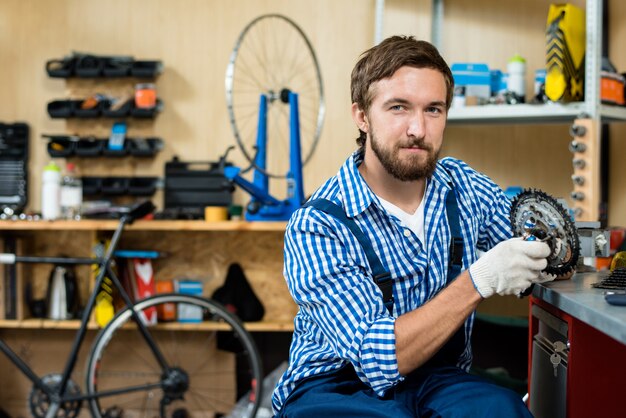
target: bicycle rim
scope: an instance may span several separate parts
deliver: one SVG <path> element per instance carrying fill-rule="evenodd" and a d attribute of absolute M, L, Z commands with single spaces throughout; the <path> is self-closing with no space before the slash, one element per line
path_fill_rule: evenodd
<path fill-rule="evenodd" d="M 236 42 L 227 67 L 225 82 L 227 104 L 231 125 L 237 144 L 248 161 L 255 166 L 257 126 L 260 96 L 265 95 L 268 99 L 267 122 L 267 160 L 265 169 L 258 169 L 271 177 L 284 177 L 288 171 L 289 153 L 289 105 L 279 98 L 284 88 L 299 95 L 300 134 L 301 140 L 301 158 L 303 166 L 311 159 L 320 136 L 325 114 L 324 94 L 321 74 L 317 58 L 311 44 L 302 30 L 293 20 L 275 13 L 257 17 L 245 27 Z"/>
<path fill-rule="evenodd" d="M 161 317 L 167 312 L 172 312 L 179 316 L 176 321 L 161 321 L 148 329 L 168 363 L 169 372 L 162 369 L 135 325 L 130 310 L 125 308 L 99 333 L 92 347 L 87 366 L 86 387 L 89 394 L 95 397 L 89 401 L 92 415 L 97 418 L 122 413 L 124 418 L 143 417 L 155 417 L 170 418 L 185 413 L 190 417 L 212 417 L 216 414 L 227 414 L 236 409 L 238 416 L 251 417 L 255 415 L 261 397 L 262 371 L 259 355 L 253 340 L 236 317 L 226 311 L 224 307 L 210 300 L 179 294 L 165 294 L 146 299 L 136 304 L 136 310 L 149 314 L 155 308 Z M 109 396 L 98 396 L 106 391 L 117 390 L 123 391 L 141 385 L 156 385 L 152 388 Z M 194 318 L 192 322 L 181 322 L 183 317 Z"/>

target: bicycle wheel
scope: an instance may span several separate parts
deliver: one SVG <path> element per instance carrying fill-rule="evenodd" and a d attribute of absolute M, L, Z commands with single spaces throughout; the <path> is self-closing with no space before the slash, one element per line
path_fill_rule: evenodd
<path fill-rule="evenodd" d="M 155 307 L 161 315 L 166 311 L 178 313 L 179 322 L 162 322 L 149 328 L 149 332 L 167 362 L 169 369 L 164 370 L 151 352 L 134 321 L 129 307 L 123 310 L 100 332 L 93 344 L 87 364 L 86 385 L 87 393 L 95 397 L 89 401 L 92 414 L 95 418 L 117 416 L 126 418 L 141 417 L 154 417 L 169 418 L 176 416 L 205 417 L 228 413 L 236 408 L 240 416 L 254 417 L 261 398 L 262 374 L 261 362 L 254 342 L 239 320 L 222 306 L 211 300 L 181 294 L 164 294 L 145 299 L 136 304 L 136 311 L 148 312 Z M 182 314 L 201 318 L 196 322 L 180 322 Z M 111 391 L 120 392 L 110 396 L 104 396 Z M 143 390 L 130 389 L 143 385 Z"/>
<path fill-rule="evenodd" d="M 322 79 L 316 55 L 309 41 L 299 26 L 287 17 L 276 14 L 268 14 L 256 18 L 246 26 L 238 38 L 230 58 L 225 77 L 227 105 L 231 124 L 237 144 L 248 161 L 255 167 L 271 177 L 284 177 L 288 170 L 289 154 L 289 103 L 285 92 L 291 91 L 299 95 L 299 106 L 301 141 L 301 158 L 304 166 L 313 154 L 319 138 L 324 119 L 325 109 Z M 267 160 L 265 169 L 258 168 L 255 163 L 258 113 L 261 94 L 267 96 Z"/>

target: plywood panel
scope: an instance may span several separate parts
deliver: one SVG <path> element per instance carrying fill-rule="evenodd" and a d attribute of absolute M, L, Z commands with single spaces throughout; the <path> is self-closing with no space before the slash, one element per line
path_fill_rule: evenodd
<path fill-rule="evenodd" d="M 0 58 L 7 64 L 0 69 L 0 121 L 24 120 L 32 126 L 31 177 L 30 209 L 39 210 L 40 174 L 48 158 L 40 134 L 73 132 L 106 136 L 110 130 L 111 120 L 69 122 L 49 119 L 44 105 L 52 99 L 94 90 L 117 91 L 132 86 L 136 80 L 99 81 L 50 79 L 45 75 L 44 64 L 47 59 L 61 57 L 73 50 L 103 54 L 130 54 L 139 59 L 162 58 L 166 70 L 156 81 L 157 89 L 165 104 L 164 111 L 153 121 L 129 121 L 129 135 L 157 135 L 166 139 L 165 149 L 154 160 L 124 159 L 76 160 L 84 175 L 163 175 L 163 163 L 175 155 L 187 160 L 216 160 L 234 140 L 227 118 L 224 94 L 224 75 L 230 53 L 237 37 L 245 25 L 262 13 L 281 13 L 295 20 L 309 37 L 320 61 L 327 100 L 327 117 L 317 152 L 305 169 L 305 187 L 308 194 L 335 172 L 355 146 L 356 131 L 349 116 L 349 74 L 360 53 L 373 44 L 375 1 L 350 0 L 339 2 L 325 0 L 317 2 L 276 0 L 268 1 L 236 0 L 231 2 L 192 0 L 180 2 L 139 0 L 135 1 L 61 0 L 54 2 L 7 0 L 0 4 Z M 534 69 L 543 67 L 545 21 L 550 1 L 455 0 L 444 5 L 443 51 L 448 63 L 460 61 L 484 61 L 494 68 L 504 69 L 508 58 L 517 52 L 528 59 L 527 87 L 530 93 Z M 478 162 L 478 168 L 498 181 L 501 185 L 520 184 L 546 188 L 561 196 L 569 195 L 571 169 L 570 156 L 560 140 L 554 141 L 545 132 L 546 127 L 479 127 L 448 129 L 445 152 L 460 158 Z M 385 7 L 384 35 L 411 34 L 428 39 L 430 32 L 431 3 L 427 1 L 388 0 Z M 611 18 L 616 46 L 621 36 L 622 5 L 613 0 Z M 613 199 L 620 200 L 619 168 L 612 171 Z M 241 152 L 231 153 L 236 164 L 245 165 Z M 476 157 L 474 150 L 484 149 L 489 158 Z M 275 194 L 283 193 L 284 185 L 276 181 Z M 248 198 L 239 191 L 236 200 L 243 204 Z M 620 55 L 616 50 L 612 57 L 619 67 Z M 547 138 L 539 145 L 533 139 L 538 137 Z M 531 153 L 524 143 L 532 140 Z M 618 203 L 610 216 L 621 208 Z"/>
<path fill-rule="evenodd" d="M 98 54 L 128 54 L 140 59 L 162 59 L 166 70 L 156 81 L 158 93 L 165 103 L 164 111 L 152 122 L 129 121 L 129 135 L 155 134 L 164 138 L 167 147 L 153 160 L 77 160 L 82 175 L 118 174 L 163 175 L 163 163 L 178 154 L 182 160 L 216 160 L 234 140 L 226 112 L 224 78 L 227 63 L 236 39 L 247 23 L 263 13 L 281 13 L 295 20 L 309 37 L 318 56 L 325 81 L 328 117 L 318 153 L 305 173 L 307 188 L 309 192 L 335 171 L 347 153 L 353 148 L 354 129 L 349 118 L 349 71 L 359 52 L 370 46 L 373 32 L 373 1 L 318 2 L 296 1 L 265 1 L 239 0 L 235 2 L 188 0 L 181 2 L 140 0 L 129 2 L 119 0 L 109 2 L 64 0 L 53 2 L 9 0 L 0 4 L 0 59 L 7 64 L 0 69 L 0 120 L 24 120 L 32 126 L 31 178 L 30 209 L 39 210 L 41 171 L 48 159 L 44 144 L 39 138 L 42 133 L 57 134 L 65 132 L 104 135 L 110 131 L 111 121 L 66 122 L 48 118 L 45 107 L 48 101 L 92 88 L 106 92 L 109 84 L 119 85 L 119 81 L 99 83 L 81 80 L 67 82 L 62 79 L 50 79 L 45 75 L 44 64 L 47 59 L 61 57 L 73 50 Z M 245 165 L 240 152 L 230 154 L 237 164 Z M 346 16 L 359 24 L 345 25 Z"/>
<path fill-rule="evenodd" d="M 265 308 L 265 321 L 274 321 L 291 322 L 297 311 L 296 305 L 291 298 L 282 275 L 282 255 L 283 232 L 252 233 L 238 232 L 188 232 L 182 233 L 170 232 L 157 235 L 153 232 L 134 232 L 127 232 L 120 248 L 131 249 L 145 249 L 161 251 L 168 254 L 166 258 L 154 260 L 155 280 L 165 280 L 189 278 L 201 280 L 203 284 L 203 294 L 210 297 L 224 282 L 230 263 L 240 263 L 251 286 Z"/>

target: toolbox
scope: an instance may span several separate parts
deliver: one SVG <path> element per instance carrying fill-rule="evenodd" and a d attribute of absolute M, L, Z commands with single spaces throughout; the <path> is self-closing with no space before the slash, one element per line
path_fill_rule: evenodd
<path fill-rule="evenodd" d="M 29 137 L 29 128 L 27 124 L 23 123 L 16 123 L 10 124 L 0 123 L 0 210 L 5 212 L 7 208 L 14 212 L 21 212 L 26 206 L 28 199 L 28 161 L 29 149 L 28 145 Z"/>
<path fill-rule="evenodd" d="M 165 164 L 164 211 L 176 211 L 185 213 L 188 217 L 202 218 L 204 214 L 204 208 L 208 206 L 229 206 L 232 202 L 233 185 L 224 177 L 223 169 L 218 162 L 184 162 L 175 157 Z"/>

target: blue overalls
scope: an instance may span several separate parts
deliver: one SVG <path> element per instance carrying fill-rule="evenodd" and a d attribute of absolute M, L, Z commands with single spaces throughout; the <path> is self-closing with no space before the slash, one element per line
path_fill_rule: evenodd
<path fill-rule="evenodd" d="M 404 381 L 388 390 L 383 397 L 378 396 L 372 389 L 358 378 L 352 366 L 347 366 L 335 371 L 306 379 L 296 386 L 276 417 L 296 418 L 303 417 L 372 417 L 390 418 L 403 417 L 443 417 L 447 418 L 476 417 L 502 417 L 511 418 L 532 416 L 518 394 L 479 377 L 471 375 L 454 365 L 465 347 L 465 334 L 462 326 L 432 359 L 405 377 Z M 331 215 L 348 227 L 364 249 L 375 281 L 381 290 L 384 303 L 391 315 L 393 311 L 393 280 L 374 251 L 370 241 L 353 220 L 347 217 L 341 207 L 325 199 L 316 199 L 305 203 L 305 207 L 313 207 Z M 462 270 L 463 245 L 457 200 L 452 186 L 446 198 L 446 213 L 452 236 L 450 248 L 447 284 L 455 279 Z"/>

